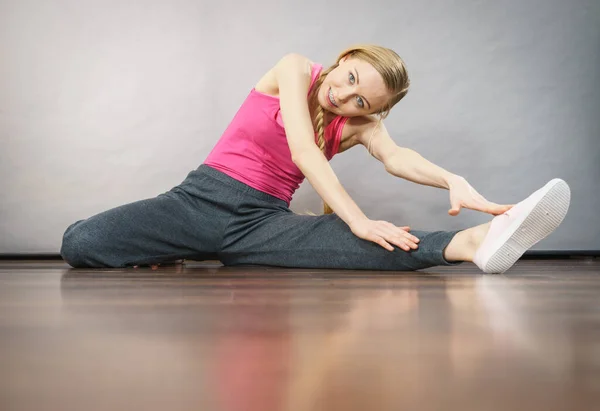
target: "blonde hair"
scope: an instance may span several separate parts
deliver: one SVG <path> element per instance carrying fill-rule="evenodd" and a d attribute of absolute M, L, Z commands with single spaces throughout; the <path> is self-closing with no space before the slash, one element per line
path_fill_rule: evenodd
<path fill-rule="evenodd" d="M 327 69 L 322 71 L 315 83 L 308 98 L 310 110 L 313 115 L 313 125 L 317 135 L 317 145 L 324 154 L 326 149 L 324 133 L 324 119 L 325 111 L 320 105 L 317 100 L 318 92 L 326 76 L 332 71 L 339 66 L 340 61 L 346 57 L 348 57 L 360 59 L 372 65 L 379 73 L 382 77 L 385 85 L 391 94 L 389 101 L 382 107 L 372 114 L 379 114 L 379 122 L 388 116 L 392 107 L 402 99 L 407 93 L 410 85 L 410 81 L 408 75 L 404 62 L 397 53 L 390 49 L 379 46 L 366 44 L 351 47 L 343 51 L 338 57 L 335 64 Z M 324 214 L 330 214 L 334 212 L 325 202 L 323 210 Z M 374 128 L 369 141 L 369 152 L 371 152 L 371 140 L 379 123 Z"/>

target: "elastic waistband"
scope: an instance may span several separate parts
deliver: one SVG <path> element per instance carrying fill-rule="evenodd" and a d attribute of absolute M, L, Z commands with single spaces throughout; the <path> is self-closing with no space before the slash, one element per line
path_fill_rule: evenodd
<path fill-rule="evenodd" d="M 205 164 L 201 164 L 197 169 L 198 172 L 208 176 L 232 187 L 237 190 L 254 197 L 267 202 L 288 207 L 288 203 L 283 200 L 249 186 L 246 184 L 224 173 Z"/>

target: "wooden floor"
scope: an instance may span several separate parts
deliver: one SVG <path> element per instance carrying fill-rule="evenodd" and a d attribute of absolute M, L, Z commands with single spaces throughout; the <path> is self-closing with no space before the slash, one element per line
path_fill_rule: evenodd
<path fill-rule="evenodd" d="M 170 410 L 276 411 L 281 410 L 462 410 L 545 410 L 600 410 L 600 259 L 565 260 L 523 260 L 504 275 L 481 275 L 472 263 L 414 273 L 401 273 L 263 268 L 227 268 L 205 263 L 134 269 L 74 270 L 59 261 L 0 261 L 0 410 L 26 410 Z"/>

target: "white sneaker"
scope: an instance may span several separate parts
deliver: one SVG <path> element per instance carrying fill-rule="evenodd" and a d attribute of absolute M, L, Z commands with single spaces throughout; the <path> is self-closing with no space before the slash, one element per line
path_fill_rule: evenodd
<path fill-rule="evenodd" d="M 494 217 L 485 238 L 475 254 L 473 261 L 484 273 L 502 273 L 508 270 L 527 250 L 550 234 L 560 225 L 567 213 L 570 202 L 570 188 L 564 180 L 556 178 L 550 181 L 543 187 L 535 192 L 526 199 L 520 202 L 504 214 Z"/>

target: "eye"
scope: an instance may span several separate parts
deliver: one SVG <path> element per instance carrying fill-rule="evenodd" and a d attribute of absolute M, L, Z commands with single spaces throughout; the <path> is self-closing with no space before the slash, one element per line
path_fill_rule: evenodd
<path fill-rule="evenodd" d="M 356 99 L 357 103 L 360 108 L 364 108 L 364 103 L 363 99 L 359 96 L 357 96 Z M 350 84 L 354 84 L 355 82 L 355 77 L 352 72 L 349 72 L 349 78 Z"/>

